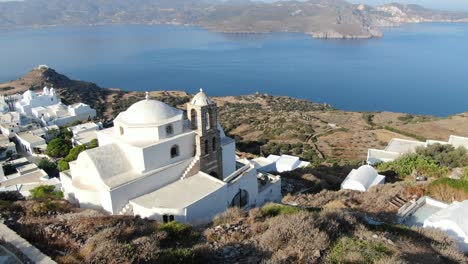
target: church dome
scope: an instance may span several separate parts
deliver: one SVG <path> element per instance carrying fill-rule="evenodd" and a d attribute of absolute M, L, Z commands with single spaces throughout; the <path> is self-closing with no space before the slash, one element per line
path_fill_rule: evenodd
<path fill-rule="evenodd" d="M 200 106 L 204 106 L 213 104 L 214 102 L 204 93 L 202 89 L 200 89 L 200 92 L 195 95 L 191 102 L 192 105 Z"/>
<path fill-rule="evenodd" d="M 166 104 L 162 102 L 155 100 L 151 100 L 147 99 L 138 102 L 129 107 L 126 111 L 122 113 L 119 120 L 129 125 L 156 125 L 163 124 L 183 119 L 183 111 L 173 108 Z"/>

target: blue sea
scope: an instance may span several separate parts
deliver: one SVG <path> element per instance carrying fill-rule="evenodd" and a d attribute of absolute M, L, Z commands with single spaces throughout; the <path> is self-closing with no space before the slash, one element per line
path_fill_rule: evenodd
<path fill-rule="evenodd" d="M 445 116 L 468 111 L 468 24 L 419 24 L 385 29 L 385 36 L 380 39 L 358 40 L 317 40 L 303 34 L 289 33 L 254 34 L 226 34 L 210 32 L 198 27 L 131 25 L 60 27 L 37 29 L 0 30 L 0 83 L 20 77 L 39 64 L 46 64 L 71 78 L 95 82 L 100 86 L 144 91 L 159 90 L 184 90 L 194 93 L 202 86 L 208 94 L 217 96 L 250 94 L 256 92 L 297 97 L 321 103 L 328 103 L 339 109 L 358 111 L 392 111 Z"/>

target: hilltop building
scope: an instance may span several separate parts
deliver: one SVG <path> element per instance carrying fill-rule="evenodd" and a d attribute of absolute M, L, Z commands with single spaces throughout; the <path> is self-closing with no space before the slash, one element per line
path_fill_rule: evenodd
<path fill-rule="evenodd" d="M 56 94 L 54 88 L 50 88 L 50 90 L 47 86 L 43 88 L 43 94 L 37 95 L 34 91 L 30 90 L 23 92 L 22 99 L 15 104 L 16 111 L 22 114 L 28 115 L 32 116 L 32 109 L 36 107 L 43 107 L 57 104 L 61 101 Z"/>
<path fill-rule="evenodd" d="M 15 108 L 18 113 L 22 115 L 29 116 L 45 126 L 55 125 L 62 126 L 78 121 L 85 121 L 93 119 L 96 115 L 96 111 L 88 105 L 83 103 L 79 103 L 68 106 L 62 103 L 61 102 L 54 88 L 49 89 L 47 86 L 43 88 L 42 94 L 37 94 L 33 91 L 29 90 L 23 93 L 20 100 L 15 103 Z"/>
<path fill-rule="evenodd" d="M 262 171 L 280 173 L 294 170 L 300 168 L 304 168 L 310 165 L 310 162 L 302 161 L 299 157 L 288 155 L 269 155 L 267 158 L 261 157 L 253 159 L 252 162 L 256 168 Z"/>
<path fill-rule="evenodd" d="M 196 224 L 205 223 L 231 206 L 246 208 L 261 205 L 269 201 L 277 201 L 281 199 L 281 181 L 279 177 L 257 171 L 249 161 L 237 159 L 235 153 L 235 141 L 225 135 L 218 122 L 218 110 L 216 104 L 201 90 L 187 105 L 187 120 L 182 111 L 155 100 L 146 99 L 136 103 L 116 117 L 113 128 L 96 131 L 99 147 L 82 152 L 76 161 L 70 162 L 70 170 L 62 173 L 60 177 L 66 198 L 82 207 L 100 209 L 115 214 L 131 214 L 167 222 L 173 220 Z"/>

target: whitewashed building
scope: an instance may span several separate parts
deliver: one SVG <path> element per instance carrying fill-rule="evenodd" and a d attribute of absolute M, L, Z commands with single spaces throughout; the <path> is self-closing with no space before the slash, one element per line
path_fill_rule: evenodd
<path fill-rule="evenodd" d="M 36 107 L 32 109 L 32 113 L 33 117 L 40 121 L 44 126 L 53 125 L 63 126 L 78 121 L 87 121 L 93 119 L 96 115 L 96 111 L 88 105 L 83 103 L 79 103 L 68 106 L 62 103 L 59 103 L 54 105 L 48 106 L 42 106 Z"/>
<path fill-rule="evenodd" d="M 377 170 L 372 167 L 368 165 L 364 165 L 357 169 L 353 169 L 344 180 L 341 185 L 341 189 L 354 190 L 363 192 L 368 191 L 372 187 L 381 184 L 385 184 L 385 176 L 378 174 Z"/>
<path fill-rule="evenodd" d="M 36 107 L 44 107 L 54 105 L 59 103 L 60 101 L 59 97 L 56 95 L 54 87 L 49 89 L 47 86 L 43 88 L 43 93 L 39 95 L 33 91 L 29 90 L 23 93 L 21 101 L 16 102 L 15 107 L 16 111 L 22 114 L 32 115 L 32 109 Z"/>
<path fill-rule="evenodd" d="M 46 141 L 45 139 L 30 132 L 23 132 L 17 134 L 16 138 L 18 145 L 18 147 L 22 149 L 24 151 L 32 155 L 32 154 L 36 154 L 36 153 L 45 151 L 47 147 Z"/>
<path fill-rule="evenodd" d="M 281 181 L 279 177 L 266 174 L 259 174 L 249 161 L 236 160 L 235 151 L 235 141 L 225 135 L 218 123 L 218 110 L 216 104 L 201 90 L 187 106 L 188 120 L 184 118 L 183 112 L 158 101 L 147 99 L 136 103 L 127 110 L 119 114 L 114 121 L 114 127 L 96 132 L 100 147 L 82 152 L 76 161 L 70 163 L 70 170 L 60 174 L 65 198 L 83 207 L 101 209 L 114 214 L 131 214 L 163 221 L 176 221 L 196 224 L 209 222 L 213 217 L 231 206 L 248 207 L 258 206 L 269 201 L 279 201 L 281 197 Z"/>
<path fill-rule="evenodd" d="M 388 144 L 384 150 L 372 149 L 368 149 L 367 162 L 370 165 L 375 165 L 379 163 L 392 161 L 398 158 L 402 155 L 416 152 L 417 149 L 422 147 L 423 148 L 433 144 L 451 145 L 456 148 L 461 147 L 468 149 L 468 137 L 463 137 L 451 135 L 448 141 L 426 140 L 425 142 L 405 139 L 393 138 Z"/>
<path fill-rule="evenodd" d="M 98 122 L 99 123 L 89 122 L 88 123 L 82 124 L 68 128 L 68 130 L 72 132 L 73 134 L 72 142 L 73 146 L 83 145 L 85 144 L 89 144 L 92 140 L 97 139 L 97 135 L 96 132 L 103 128 L 102 123 Z"/>
<path fill-rule="evenodd" d="M 271 172 L 276 172 L 280 173 L 294 170 L 300 168 L 304 168 L 310 165 L 310 162 L 302 161 L 299 157 L 288 155 L 270 155 L 266 158 L 262 157 L 256 158 L 251 161 L 255 166 L 257 168 L 262 171 Z"/>

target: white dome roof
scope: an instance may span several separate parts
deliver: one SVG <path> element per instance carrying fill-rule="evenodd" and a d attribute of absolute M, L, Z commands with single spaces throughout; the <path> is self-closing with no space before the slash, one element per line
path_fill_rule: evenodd
<path fill-rule="evenodd" d="M 191 102 L 192 105 L 202 106 L 209 105 L 215 103 L 202 91 L 204 90 L 200 89 L 200 92 L 195 95 Z"/>
<path fill-rule="evenodd" d="M 173 108 L 166 104 L 162 102 L 155 100 L 150 100 L 146 99 L 138 102 L 129 107 L 128 109 L 119 116 L 119 120 L 129 125 L 154 125 L 163 124 L 174 121 L 183 119 L 183 111 Z"/>

